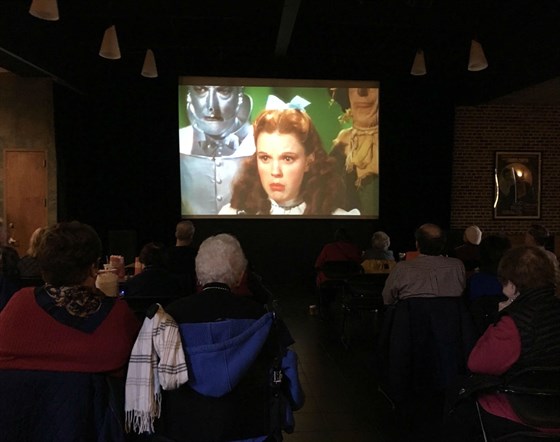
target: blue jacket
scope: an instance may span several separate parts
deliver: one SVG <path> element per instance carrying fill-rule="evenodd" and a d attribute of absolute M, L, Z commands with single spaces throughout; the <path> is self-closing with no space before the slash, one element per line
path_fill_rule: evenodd
<path fill-rule="evenodd" d="M 303 405 L 304 399 L 297 372 L 297 355 L 292 351 L 279 346 L 274 330 L 274 313 L 267 313 L 258 319 L 226 319 L 214 322 L 196 323 L 179 323 L 180 330 L 189 370 L 189 380 L 180 390 L 164 392 L 161 423 L 163 430 L 157 432 L 176 440 L 219 441 L 262 441 L 271 433 L 281 440 L 281 430 L 292 432 L 294 427 L 293 411 Z M 279 361 L 278 369 L 282 371 L 282 378 L 277 387 L 272 384 L 272 374 L 275 357 Z M 280 392 L 276 401 L 272 400 L 276 391 Z M 211 425 L 206 429 L 205 419 Z"/>

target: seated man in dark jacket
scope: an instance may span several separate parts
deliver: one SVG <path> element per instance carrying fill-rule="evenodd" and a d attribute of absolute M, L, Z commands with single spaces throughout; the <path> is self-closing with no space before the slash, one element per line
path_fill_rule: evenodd
<path fill-rule="evenodd" d="M 295 353 L 286 349 L 293 341 L 280 321 L 262 305 L 249 298 L 232 295 L 231 290 L 241 282 L 247 263 L 238 241 L 231 235 L 221 234 L 209 238 L 202 243 L 196 258 L 196 271 L 203 288 L 200 292 L 174 302 L 165 309 L 179 325 L 189 371 L 189 381 L 177 390 L 163 392 L 161 417 L 156 423 L 156 433 L 177 441 L 217 441 L 264 440 L 270 435 L 281 436 L 282 429 L 289 431 L 293 428 L 292 410 L 302 405 L 303 399 L 297 376 L 297 362 Z M 275 386 L 271 379 L 271 367 L 283 371 L 283 381 Z M 273 399 L 275 392 L 280 392 L 277 402 Z"/>

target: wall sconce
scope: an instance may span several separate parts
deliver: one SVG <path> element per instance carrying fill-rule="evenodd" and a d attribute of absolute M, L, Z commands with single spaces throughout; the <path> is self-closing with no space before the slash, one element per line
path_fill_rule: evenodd
<path fill-rule="evenodd" d="M 142 76 L 149 78 L 158 78 L 158 73 L 154 55 L 153 51 L 151 49 L 147 49 L 141 73 Z"/>
<path fill-rule="evenodd" d="M 419 76 L 426 75 L 427 71 L 425 62 L 424 53 L 422 49 L 418 49 L 415 56 L 411 70 L 410 74 L 415 76 Z"/>
<path fill-rule="evenodd" d="M 55 21 L 59 20 L 59 13 L 58 9 L 57 0 L 33 0 L 29 10 L 29 14 L 40 19 L 51 21 Z"/>
<path fill-rule="evenodd" d="M 116 31 L 115 25 L 113 25 L 105 30 L 104 35 L 99 53 L 101 57 L 109 59 L 120 59 L 121 55 L 118 41 Z"/>
<path fill-rule="evenodd" d="M 488 67 L 488 63 L 481 45 L 479 42 L 473 39 L 471 42 L 470 53 L 468 65 L 468 71 L 480 71 L 485 69 Z"/>

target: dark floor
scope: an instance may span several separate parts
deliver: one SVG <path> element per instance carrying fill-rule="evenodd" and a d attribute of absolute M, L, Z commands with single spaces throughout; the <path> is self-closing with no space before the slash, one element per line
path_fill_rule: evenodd
<path fill-rule="evenodd" d="M 373 317 L 354 317 L 348 327 L 345 340 L 340 340 L 341 319 L 335 302 L 333 310 L 335 317 L 328 320 L 309 313 L 309 305 L 317 303 L 313 287 L 306 288 L 296 285 L 270 286 L 276 300 L 278 311 L 288 326 L 296 342 L 293 348 L 298 353 L 300 364 L 300 375 L 306 395 L 306 402 L 303 408 L 296 413 L 296 428 L 294 433 L 284 436 L 287 442 L 322 442 L 401 441 L 390 404 L 378 390 L 373 361 L 374 355 Z"/>

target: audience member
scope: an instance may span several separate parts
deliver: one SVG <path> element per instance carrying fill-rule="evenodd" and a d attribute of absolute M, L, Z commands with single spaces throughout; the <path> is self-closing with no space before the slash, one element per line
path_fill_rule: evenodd
<path fill-rule="evenodd" d="M 46 285 L 42 287 L 26 287 L 16 293 L 0 314 L 0 391 L 9 392 L 17 378 L 17 398 L 0 395 L 0 426 L 5 440 L 40 440 L 28 437 L 29 433 L 39 433 L 42 440 L 90 440 L 100 428 L 91 426 L 92 413 L 87 414 L 84 407 L 90 406 L 91 392 L 82 387 L 79 375 L 96 373 L 123 376 L 140 324 L 132 312 L 123 300 L 108 297 L 94 287 L 98 261 L 101 254 L 101 240 L 90 226 L 75 221 L 56 224 L 47 229 L 37 251 L 37 257 Z M 56 383 L 56 397 L 39 397 L 35 391 L 38 375 L 41 380 L 41 387 L 48 383 Z M 29 423 L 37 421 L 42 414 L 49 416 L 39 429 Z M 60 373 L 67 374 L 65 388 L 61 384 Z M 97 418 L 109 413 L 107 408 L 98 412 Z M 68 392 L 68 396 L 63 396 L 62 390 Z"/>
<path fill-rule="evenodd" d="M 479 248 L 482 238 L 482 232 L 479 227 L 475 225 L 471 225 L 465 229 L 463 236 L 463 244 L 455 248 L 453 252 L 454 256 L 462 261 L 465 267 L 467 276 L 473 273 L 480 265 L 480 253 Z"/>
<path fill-rule="evenodd" d="M 37 257 L 37 250 L 42 237 L 46 229 L 45 227 L 38 227 L 31 235 L 28 248 L 25 255 L 20 258 L 18 265 L 19 272 L 22 279 L 39 279 L 42 277 Z"/>
<path fill-rule="evenodd" d="M 168 306 L 166 310 L 179 324 L 189 363 L 189 381 L 176 390 L 162 392 L 161 417 L 156 423 L 156 434 L 175 440 L 187 441 L 218 440 L 222 441 L 243 440 L 263 440 L 265 435 L 278 436 L 270 433 L 271 410 L 270 405 L 270 369 L 272 360 L 278 355 L 279 343 L 282 349 L 293 342 L 286 329 L 282 329 L 280 321 L 264 335 L 262 344 L 256 345 L 251 349 L 243 347 L 237 333 L 245 333 L 270 321 L 272 315 L 266 313 L 264 306 L 250 299 L 233 295 L 231 289 L 239 284 L 246 269 L 247 262 L 238 240 L 227 234 L 219 234 L 203 241 L 196 257 L 196 273 L 203 288 L 200 292 L 176 301 Z M 245 352 L 244 360 L 254 361 L 241 366 L 227 365 L 225 354 L 237 354 L 240 350 Z M 205 361 L 202 365 L 197 365 L 195 353 L 200 350 Z M 215 340 L 211 342 L 206 341 L 210 330 L 214 331 Z M 300 385 L 296 377 L 294 385 Z"/>
<path fill-rule="evenodd" d="M 511 242 L 507 237 L 500 235 L 491 235 L 482 239 L 480 246 L 480 269 L 467 278 L 466 297 L 475 326 L 479 335 L 485 332 L 488 326 L 492 324 L 497 320 L 499 303 L 507 299 L 502 292 L 503 288 L 497 274 L 498 265 L 502 257 L 511 247 Z"/>
<path fill-rule="evenodd" d="M 383 291 L 384 304 L 392 304 L 401 299 L 412 297 L 426 297 L 443 296 L 448 297 L 461 296 L 465 288 L 465 269 L 463 264 L 459 259 L 442 256 L 441 254 L 445 246 L 445 236 L 441 228 L 433 224 L 424 224 L 417 229 L 415 233 L 416 244 L 419 254 L 415 259 L 408 261 L 399 261 L 389 275 Z"/>
<path fill-rule="evenodd" d="M 197 284 L 195 268 L 195 259 L 197 251 L 193 243 L 195 228 L 194 224 L 188 220 L 183 220 L 176 224 L 175 236 L 176 240 L 175 246 L 168 249 L 168 267 L 171 273 L 177 275 L 180 279 L 181 283 L 186 295 L 194 293 Z"/>
<path fill-rule="evenodd" d="M 184 293 L 179 278 L 167 270 L 166 251 L 164 245 L 159 243 L 151 242 L 143 246 L 139 256 L 139 259 L 142 266 L 142 271 L 126 281 L 126 297 L 133 297 L 166 298 L 175 297 L 181 297 Z"/>
<path fill-rule="evenodd" d="M 364 269 L 365 273 L 389 273 L 396 263 L 392 250 L 389 250 L 390 242 L 389 236 L 384 231 L 377 231 L 372 235 L 371 242 L 372 247 L 364 251 L 361 264 Z"/>
<path fill-rule="evenodd" d="M 371 248 L 364 251 L 362 259 L 387 259 L 394 260 L 393 250 L 389 250 L 390 243 L 390 238 L 385 232 L 381 231 L 377 231 L 372 235 L 371 242 Z"/>
<path fill-rule="evenodd" d="M 18 266 L 19 260 L 19 256 L 17 252 L 14 248 L 7 246 L 0 246 L 0 311 L 4 308 L 14 293 L 20 289 L 20 282 Z"/>
<path fill-rule="evenodd" d="M 327 262 L 338 261 L 351 261 L 359 264 L 361 261 L 361 250 L 352 240 L 345 228 L 339 228 L 335 231 L 334 242 L 327 243 L 322 249 L 315 262 L 315 268 L 317 272 L 317 285 L 320 286 L 320 284 L 328 279 L 321 269 Z"/>
<path fill-rule="evenodd" d="M 507 251 L 498 265 L 498 275 L 503 285 L 503 292 L 509 299 L 500 305 L 500 318 L 493 327 L 489 327 L 476 344 L 469 357 L 468 362 L 469 369 L 475 374 L 510 377 L 524 369 L 532 367 L 560 367 L 560 300 L 557 291 L 558 283 L 557 276 L 551 260 L 540 248 L 532 246 L 522 246 Z M 494 438 L 519 431 L 533 430 L 525 424 L 514 410 L 506 395 L 495 393 L 487 393 L 479 396 L 477 400 L 486 431 Z M 472 403 L 464 402 L 451 423 L 447 440 L 475 441 L 480 428 L 476 409 Z M 457 427 L 460 421 L 462 427 Z"/>
<path fill-rule="evenodd" d="M 498 265 L 505 252 L 511 248 L 511 242 L 507 237 L 500 235 L 491 235 L 482 239 L 480 246 L 480 265 L 479 270 L 471 275 L 467 280 L 467 288 L 466 293 L 468 301 L 473 301 L 478 298 L 484 296 L 492 296 L 502 294 L 502 286 L 497 276 Z"/>
<path fill-rule="evenodd" d="M 557 256 L 552 252 L 546 248 L 547 247 L 551 237 L 550 233 L 546 227 L 542 225 L 538 224 L 533 224 L 527 232 L 526 232 L 524 240 L 525 245 L 530 246 L 534 246 L 538 247 L 543 250 L 552 262 L 557 272 L 559 271 L 559 264 Z"/>

